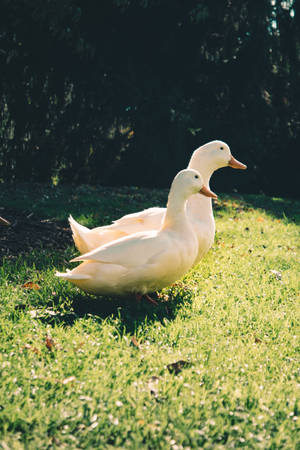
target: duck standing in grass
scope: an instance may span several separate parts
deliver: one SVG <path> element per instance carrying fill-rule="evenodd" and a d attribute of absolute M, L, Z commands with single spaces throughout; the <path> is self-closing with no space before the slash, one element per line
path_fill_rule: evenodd
<path fill-rule="evenodd" d="M 144 295 L 150 302 L 155 303 L 148 294 L 171 284 L 180 278 L 192 267 L 198 252 L 198 243 L 196 234 L 190 222 L 186 212 L 187 199 L 194 194 L 216 198 L 215 194 L 205 187 L 202 177 L 195 169 L 185 169 L 178 173 L 173 181 L 170 189 L 166 211 L 160 229 L 140 232 L 116 240 L 71 260 L 72 262 L 85 261 L 72 270 L 65 273 L 55 273 L 59 277 L 71 282 L 86 292 L 98 295 L 120 295 L 135 294 L 138 300 Z"/>
<path fill-rule="evenodd" d="M 164 219 L 166 208 L 154 207 L 135 213 L 126 215 L 113 223 L 112 225 L 99 227 L 91 229 L 81 225 L 70 216 L 69 220 L 72 231 L 75 244 L 80 253 L 86 253 L 100 246 L 108 243 L 125 236 L 142 231 L 149 230 L 160 229 Z M 194 169 L 200 172 L 203 177 L 204 183 L 209 189 L 210 176 L 218 169 L 227 166 L 238 169 L 247 169 L 245 165 L 235 159 L 231 154 L 229 146 L 224 142 L 215 140 L 200 147 L 194 151 L 188 165 L 188 169 Z M 212 246 L 214 241 L 215 229 L 215 224 L 212 207 L 211 199 L 203 196 L 193 195 L 188 199 L 187 206 L 187 213 L 198 239 L 198 254 L 195 260 L 196 265 Z"/>

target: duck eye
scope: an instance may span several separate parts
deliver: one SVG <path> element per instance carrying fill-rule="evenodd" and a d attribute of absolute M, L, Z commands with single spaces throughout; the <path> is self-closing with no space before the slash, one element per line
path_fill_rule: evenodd
<path fill-rule="evenodd" d="M 195 175 L 195 178 L 198 179 L 200 177 L 197 175 Z"/>
<path fill-rule="evenodd" d="M 223 150 L 224 149 L 223 145 L 221 148 L 220 146 L 220 150 Z"/>

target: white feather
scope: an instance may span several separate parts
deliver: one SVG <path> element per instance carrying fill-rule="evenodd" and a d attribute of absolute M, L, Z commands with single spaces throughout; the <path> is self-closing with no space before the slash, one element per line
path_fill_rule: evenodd
<path fill-rule="evenodd" d="M 159 230 L 146 231 L 127 236 L 100 247 L 76 258 L 72 261 L 85 261 L 69 273 L 57 275 L 67 279 L 85 291 L 94 294 L 102 294 L 121 295 L 131 293 L 138 293 L 142 294 L 160 289 L 174 282 L 187 272 L 193 264 L 198 252 L 197 237 L 187 217 L 185 205 L 188 197 L 203 188 L 203 180 L 199 173 L 194 170 L 183 170 L 175 177 L 170 190 L 167 208 L 162 225 Z"/>
<path fill-rule="evenodd" d="M 119 219 L 114 221 L 112 225 L 94 228 L 90 230 L 80 225 L 73 219 L 71 225 L 73 233 L 74 242 L 80 253 L 87 253 L 98 247 L 134 233 L 151 230 L 159 230 L 163 222 L 166 211 L 165 208 L 154 207 L 135 213 L 126 215 Z M 198 254 L 195 260 L 195 264 L 204 256 L 212 245 L 214 240 L 215 230 L 215 224 L 213 215 L 211 199 L 200 195 L 192 195 L 187 203 L 187 211 L 190 222 L 193 227 L 198 239 Z M 188 168 L 198 170 L 203 177 L 205 186 L 209 187 L 210 178 L 214 171 L 222 167 L 228 166 L 231 156 L 230 150 L 227 144 L 221 141 L 212 141 L 200 147 L 194 151 L 190 160 Z"/>

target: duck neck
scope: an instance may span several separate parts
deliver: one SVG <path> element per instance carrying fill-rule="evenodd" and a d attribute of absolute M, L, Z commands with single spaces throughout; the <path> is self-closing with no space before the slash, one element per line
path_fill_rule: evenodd
<path fill-rule="evenodd" d="M 187 204 L 187 210 L 188 214 L 192 214 L 193 218 L 201 221 L 210 222 L 214 220 L 213 216 L 212 203 L 211 198 L 205 196 L 200 194 L 194 194 L 188 199 Z M 214 171 L 212 168 L 207 167 L 203 166 L 200 170 L 205 186 L 210 189 L 210 178 Z M 190 169 L 194 169 L 198 170 L 199 164 L 195 167 L 192 159 L 188 167 Z"/>
<path fill-rule="evenodd" d="M 162 229 L 170 228 L 175 229 L 179 231 L 187 225 L 186 211 L 187 197 L 182 194 L 182 192 L 176 192 L 176 189 L 170 191 L 168 198 L 168 200 L 166 212 L 162 226 Z"/>

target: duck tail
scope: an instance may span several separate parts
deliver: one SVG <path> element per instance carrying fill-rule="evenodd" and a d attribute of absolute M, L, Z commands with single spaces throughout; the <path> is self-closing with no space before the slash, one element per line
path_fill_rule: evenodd
<path fill-rule="evenodd" d="M 70 214 L 69 218 L 69 222 L 72 232 L 72 236 L 76 247 L 80 252 L 81 253 L 85 253 L 90 250 L 86 242 L 85 238 L 90 231 L 90 229 L 82 225 L 75 221 L 75 220 Z"/>
<path fill-rule="evenodd" d="M 70 215 L 68 219 L 69 221 L 70 226 L 73 234 L 76 235 L 82 233 L 88 232 L 89 230 L 90 229 L 80 224 Z"/>
<path fill-rule="evenodd" d="M 62 278 L 66 280 L 84 280 L 91 279 L 91 276 L 86 274 L 84 274 L 72 273 L 72 271 L 68 271 L 65 273 L 56 272 L 55 275 L 60 278 Z"/>

